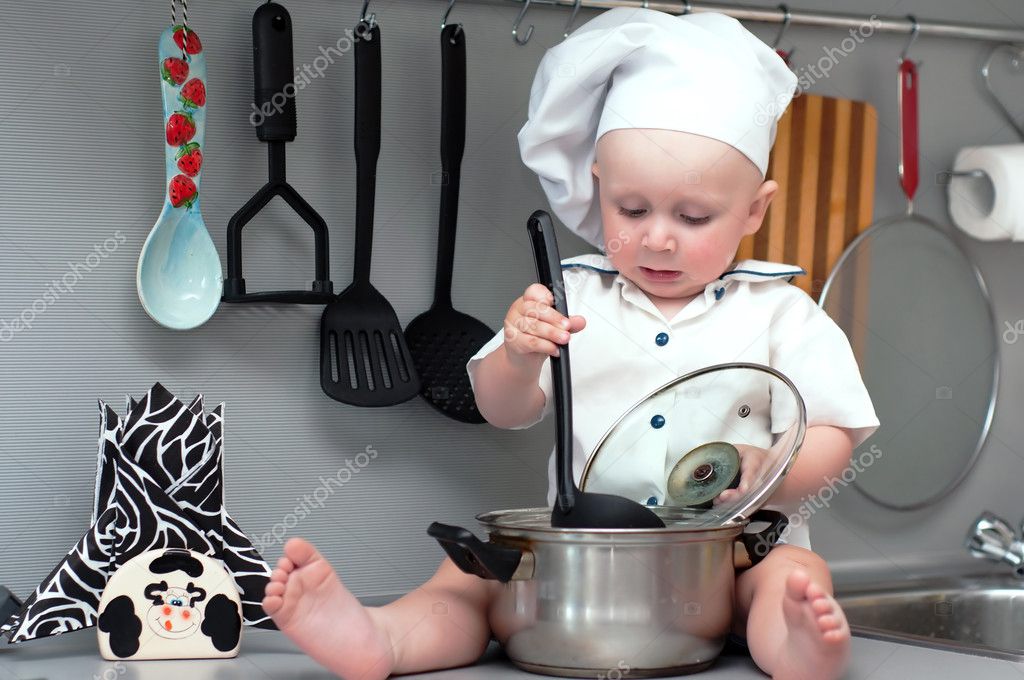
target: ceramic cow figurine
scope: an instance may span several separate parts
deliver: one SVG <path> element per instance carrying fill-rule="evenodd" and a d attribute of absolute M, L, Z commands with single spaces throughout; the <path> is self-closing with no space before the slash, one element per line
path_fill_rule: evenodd
<path fill-rule="evenodd" d="M 100 599 L 97 629 L 101 655 L 108 660 L 207 658 L 233 657 L 238 654 L 242 629 L 241 601 L 233 579 L 219 562 L 198 552 L 182 549 L 148 551 L 130 560 L 112 575 Z"/>

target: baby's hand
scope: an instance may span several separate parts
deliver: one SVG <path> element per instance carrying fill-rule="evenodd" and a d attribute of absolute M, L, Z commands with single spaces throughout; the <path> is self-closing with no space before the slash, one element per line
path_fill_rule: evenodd
<path fill-rule="evenodd" d="M 514 301 L 509 309 L 504 322 L 505 348 L 510 361 L 515 362 L 542 362 L 546 355 L 559 356 L 558 346 L 568 343 L 571 334 L 584 329 L 586 322 L 582 316 L 574 315 L 568 318 L 564 316 L 553 307 L 554 295 L 544 284 L 536 283 L 529 286 L 521 297 Z"/>
<path fill-rule="evenodd" d="M 743 495 L 749 491 L 772 462 L 772 457 L 770 451 L 754 446 L 742 444 L 734 444 L 740 456 L 740 481 L 737 489 L 727 489 L 718 495 L 713 502 L 715 506 L 736 501 Z"/>

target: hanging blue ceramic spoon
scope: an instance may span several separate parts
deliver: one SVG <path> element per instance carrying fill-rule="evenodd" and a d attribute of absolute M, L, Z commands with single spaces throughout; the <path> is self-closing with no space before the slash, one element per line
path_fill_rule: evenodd
<path fill-rule="evenodd" d="M 205 54 L 199 37 L 187 24 L 170 26 L 162 33 L 158 48 L 165 127 L 165 164 L 167 181 L 163 208 L 140 253 L 137 272 L 137 288 L 140 301 L 147 314 L 159 324 L 172 329 L 190 329 L 201 325 L 212 316 L 221 298 L 222 274 L 219 256 L 200 213 L 200 184 L 203 162 L 207 94 Z"/>

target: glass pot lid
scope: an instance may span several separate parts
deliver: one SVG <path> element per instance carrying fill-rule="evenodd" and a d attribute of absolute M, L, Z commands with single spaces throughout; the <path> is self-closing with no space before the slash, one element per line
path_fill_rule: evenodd
<path fill-rule="evenodd" d="M 583 491 L 618 494 L 647 505 L 690 508 L 694 512 L 687 521 L 690 527 L 715 526 L 747 517 L 760 508 L 783 481 L 802 443 L 806 427 L 805 404 L 792 382 L 783 373 L 764 365 L 749 363 L 728 363 L 703 368 L 676 379 L 653 391 L 622 415 L 601 438 L 583 470 L 580 486 Z"/>

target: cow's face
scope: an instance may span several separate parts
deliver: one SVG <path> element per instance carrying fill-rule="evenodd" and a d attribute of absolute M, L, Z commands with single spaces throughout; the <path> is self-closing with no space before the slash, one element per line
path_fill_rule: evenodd
<path fill-rule="evenodd" d="M 196 599 L 196 592 L 190 588 L 173 587 L 153 588 L 159 584 L 153 584 L 147 591 L 147 596 L 152 596 L 155 603 L 149 610 L 146 617 L 151 629 L 161 637 L 172 639 L 178 639 L 190 636 L 198 630 L 202 620 L 202 612 L 192 605 Z M 162 601 L 157 604 L 155 596 L 159 596 Z"/>

